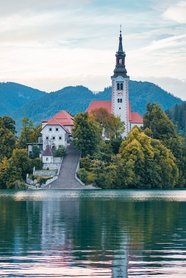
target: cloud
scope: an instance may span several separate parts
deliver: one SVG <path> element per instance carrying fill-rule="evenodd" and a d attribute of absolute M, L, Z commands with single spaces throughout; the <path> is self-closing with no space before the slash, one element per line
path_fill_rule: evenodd
<path fill-rule="evenodd" d="M 186 1 L 181 1 L 177 3 L 170 6 L 163 14 L 163 16 L 164 18 L 172 20 L 182 24 L 186 23 Z"/>
<path fill-rule="evenodd" d="M 1 3 L 0 15 L 3 16 L 15 14 L 19 14 L 21 13 L 34 11 L 35 12 L 39 12 L 49 10 L 52 12 L 54 10 L 64 9 L 69 8 L 76 8 L 83 5 L 89 4 L 95 0 L 75 0 L 77 1 L 71 0 L 67 0 L 69 1 L 63 0 L 39 0 L 41 1 L 35 0 L 30 1 L 20 0 L 5 0 L 2 5 Z"/>

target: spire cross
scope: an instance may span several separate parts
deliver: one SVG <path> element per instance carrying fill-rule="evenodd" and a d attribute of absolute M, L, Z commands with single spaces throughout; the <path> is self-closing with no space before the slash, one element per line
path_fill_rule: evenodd
<path fill-rule="evenodd" d="M 120 36 L 122 32 L 122 25 L 120 25 Z"/>

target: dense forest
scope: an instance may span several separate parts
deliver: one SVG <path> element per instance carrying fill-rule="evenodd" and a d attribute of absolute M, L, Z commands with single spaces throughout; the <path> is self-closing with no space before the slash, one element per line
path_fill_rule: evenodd
<path fill-rule="evenodd" d="M 148 103 L 146 112 L 144 115 L 144 127 L 140 128 L 136 126 L 132 129 L 127 138 L 122 139 L 121 135 L 123 131 L 122 124 L 118 118 L 112 115 L 108 115 L 102 111 L 93 111 L 92 116 L 86 113 L 81 113 L 75 116 L 75 120 L 73 132 L 73 137 L 76 148 L 81 149 L 82 153 L 82 157 L 80 163 L 81 167 L 78 173 L 79 178 L 87 184 L 92 183 L 101 188 L 149 188 L 153 189 L 158 188 L 186 188 L 186 148 L 184 145 L 184 139 L 177 134 L 176 127 L 159 105 Z M 108 140 L 102 140 L 103 129 Z"/>
<path fill-rule="evenodd" d="M 169 109 L 166 110 L 166 112 L 169 117 L 176 126 L 177 130 L 177 133 L 185 139 L 185 143 L 186 141 L 186 102 L 182 102 L 181 104 L 176 104 L 173 108 Z"/>
<path fill-rule="evenodd" d="M 110 113 L 104 108 L 95 109 L 90 116 L 87 112 L 78 113 L 75 117 L 74 126 L 72 133 L 74 143 L 77 149 L 81 149 L 82 155 L 80 162 L 81 169 L 77 172 L 79 177 L 85 184 L 93 184 L 101 188 L 147 188 L 151 189 L 160 188 L 186 188 L 186 148 L 184 144 L 184 138 L 178 135 L 176 126 L 158 104 L 148 103 L 146 109 L 143 119 L 144 123 L 144 128 L 134 127 L 126 138 L 122 138 L 124 127 L 124 123 L 117 117 Z M 28 117 L 23 118 L 21 122 L 22 128 L 19 136 L 17 136 L 15 122 L 12 118 L 5 116 L 0 118 L 0 135 L 1 139 L 0 152 L 0 188 L 25 188 L 25 183 L 26 173 L 31 174 L 34 166 L 38 169 L 42 169 L 42 162 L 39 157 L 39 151 L 33 148 L 33 152 L 28 158 L 28 153 L 26 147 L 27 143 L 36 142 L 41 130 L 41 126 L 35 126 L 33 122 Z M 185 107 L 185 103 L 176 108 L 182 107 L 182 116 L 184 116 Z M 174 114 L 179 111 L 174 108 Z M 177 113 L 178 121 L 180 120 Z"/>

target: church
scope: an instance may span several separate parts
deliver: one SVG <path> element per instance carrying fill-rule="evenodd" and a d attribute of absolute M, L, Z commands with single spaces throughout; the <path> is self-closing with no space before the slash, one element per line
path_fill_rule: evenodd
<path fill-rule="evenodd" d="M 129 77 L 126 70 L 125 59 L 126 55 L 123 49 L 122 36 L 122 32 L 120 31 L 118 51 L 116 53 L 116 63 L 114 71 L 111 77 L 112 83 L 112 97 L 111 101 L 92 101 L 86 111 L 89 113 L 93 110 L 97 108 L 102 108 L 100 107 L 107 108 L 108 112 L 120 117 L 121 121 L 125 123 L 125 130 L 123 136 L 127 136 L 130 131 L 135 125 L 139 126 L 139 127 L 143 125 L 143 118 L 136 112 L 131 111 L 129 99 Z"/>

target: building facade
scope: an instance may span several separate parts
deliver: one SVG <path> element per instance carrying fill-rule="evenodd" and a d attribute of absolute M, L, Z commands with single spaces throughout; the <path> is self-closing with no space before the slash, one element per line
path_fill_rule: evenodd
<path fill-rule="evenodd" d="M 67 146 L 67 142 L 69 138 L 71 135 L 72 128 L 74 124 L 74 119 L 70 114 L 63 110 L 58 113 L 48 120 L 43 120 L 42 123 L 42 130 L 41 130 L 43 145 L 43 150 L 44 150 L 49 146 L 56 149 L 60 146 Z"/>

